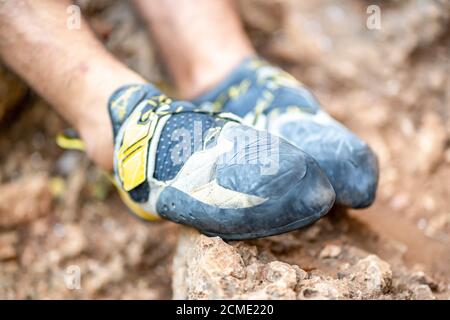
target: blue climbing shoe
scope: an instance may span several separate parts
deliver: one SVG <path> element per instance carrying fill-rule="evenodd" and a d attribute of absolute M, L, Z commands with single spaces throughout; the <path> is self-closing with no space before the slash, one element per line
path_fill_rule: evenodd
<path fill-rule="evenodd" d="M 336 192 L 336 203 L 354 208 L 363 208 L 372 204 L 376 193 L 378 178 L 378 165 L 377 158 L 368 145 L 322 110 L 316 98 L 301 84 L 289 74 L 257 57 L 246 58 L 221 84 L 192 102 L 204 110 L 230 112 L 244 118 L 244 122 L 254 126 L 258 129 L 267 131 L 285 139 L 312 156 L 326 173 Z"/>
<path fill-rule="evenodd" d="M 114 174 L 117 186 L 126 197 L 131 210 L 146 221 L 163 218 L 194 227 L 205 234 L 230 239 L 248 239 L 273 235 L 290 231 L 312 223 L 327 213 L 334 203 L 335 193 L 327 177 L 313 158 L 286 141 L 277 137 L 242 124 L 240 118 L 232 114 L 203 111 L 188 102 L 174 101 L 163 95 L 152 85 L 131 85 L 120 88 L 111 96 L 108 106 L 113 126 L 115 143 L 114 160 Z"/>

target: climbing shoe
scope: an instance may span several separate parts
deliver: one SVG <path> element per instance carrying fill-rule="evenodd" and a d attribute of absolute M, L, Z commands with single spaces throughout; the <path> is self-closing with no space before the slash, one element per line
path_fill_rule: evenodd
<path fill-rule="evenodd" d="M 189 102 L 173 101 L 150 85 L 129 85 L 118 89 L 112 94 L 108 106 L 114 133 L 114 175 L 116 184 L 132 211 L 145 220 L 163 218 L 194 227 L 205 234 L 230 239 L 245 239 L 261 237 L 287 232 L 312 223 L 327 213 L 334 203 L 335 193 L 327 177 L 313 158 L 281 138 L 242 124 L 241 119 L 233 114 L 200 110 Z"/>
<path fill-rule="evenodd" d="M 289 74 L 257 57 L 250 57 L 241 62 L 229 76 L 213 89 L 192 101 L 203 110 L 229 112 L 244 118 L 244 123 L 252 125 L 257 129 L 264 130 L 287 140 L 314 158 L 327 175 L 336 193 L 336 203 L 354 208 L 362 208 L 371 205 L 374 200 L 378 181 L 378 165 L 377 158 L 368 145 L 321 109 L 319 103 L 310 91 Z"/>

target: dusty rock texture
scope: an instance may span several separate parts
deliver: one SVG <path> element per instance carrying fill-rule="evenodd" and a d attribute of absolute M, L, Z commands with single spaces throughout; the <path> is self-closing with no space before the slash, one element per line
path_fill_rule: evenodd
<path fill-rule="evenodd" d="M 184 228 L 180 234 L 173 264 L 173 294 L 175 299 L 360 299 L 435 299 L 436 295 L 446 290 L 443 283 L 437 283 L 422 272 L 411 273 L 400 264 L 391 264 L 383 260 L 376 255 L 348 243 L 328 243 L 319 236 L 331 226 L 343 230 L 345 224 L 352 223 L 350 218 L 344 214 L 336 221 L 324 220 L 309 228 L 286 235 L 246 242 L 235 242 L 227 243 L 217 237 L 207 237 L 192 229 Z M 353 236 L 354 241 L 358 236 Z M 289 256 L 284 255 L 289 251 Z"/>
<path fill-rule="evenodd" d="M 43 215 L 47 214 L 50 209 L 52 198 L 48 183 L 48 176 L 44 175 L 36 175 L 5 184 L 0 186 L 0 228 L 12 227 L 20 225 L 24 223 L 32 221 Z"/>

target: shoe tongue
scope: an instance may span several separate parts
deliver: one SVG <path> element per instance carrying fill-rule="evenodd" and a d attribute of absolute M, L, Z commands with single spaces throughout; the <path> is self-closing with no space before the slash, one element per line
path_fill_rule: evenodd
<path fill-rule="evenodd" d="M 231 87 L 237 85 L 246 79 L 251 79 L 254 77 L 254 73 L 255 65 L 263 64 L 264 60 L 256 56 L 251 56 L 244 59 L 217 85 L 207 92 L 193 99 L 192 103 L 202 108 L 210 110 L 211 104 L 212 103 L 217 100 L 220 100 L 223 93 L 228 91 Z M 220 110 L 212 110 L 215 111 L 222 111 Z"/>
<path fill-rule="evenodd" d="M 134 85 L 127 85 L 119 88 L 110 96 L 108 103 L 108 109 L 113 129 L 114 137 L 116 136 L 122 124 L 139 104 L 142 101 L 161 94 L 157 88 L 149 84 L 136 84 Z"/>
<path fill-rule="evenodd" d="M 300 86 L 296 86 L 297 82 L 294 78 L 277 67 L 272 66 L 266 61 L 258 57 L 254 56 L 245 59 L 220 83 L 214 88 L 203 95 L 193 100 L 194 104 L 198 105 L 201 109 L 228 112 L 244 117 L 250 112 L 262 113 L 267 114 L 276 107 L 283 111 L 290 106 L 297 106 L 304 111 L 315 113 L 318 109 L 318 104 L 314 97 L 304 88 Z M 272 103 L 276 98 L 276 104 Z"/>

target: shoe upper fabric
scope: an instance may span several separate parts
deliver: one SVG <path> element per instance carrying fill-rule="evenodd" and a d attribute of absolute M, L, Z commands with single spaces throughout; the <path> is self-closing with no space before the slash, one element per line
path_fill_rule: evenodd
<path fill-rule="evenodd" d="M 159 93 L 152 85 L 138 85 L 120 88 L 112 96 L 109 106 L 115 137 L 115 147 L 114 166 L 117 183 L 141 207 L 147 212 L 180 223 L 192 226 L 207 234 L 233 239 L 244 239 L 270 235 L 293 230 L 316 220 L 328 212 L 334 202 L 334 191 L 326 176 L 311 157 L 284 140 L 240 123 L 241 119 L 231 114 L 206 112 L 187 102 L 175 102 Z"/>

